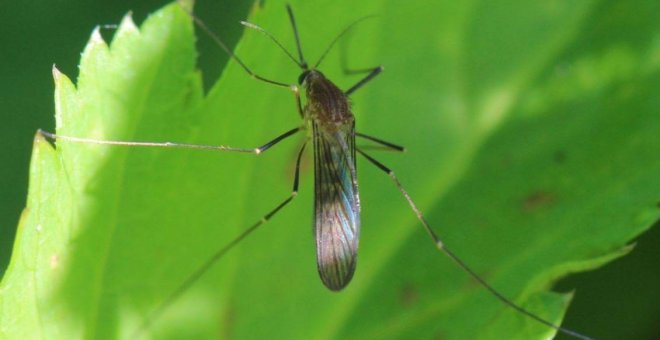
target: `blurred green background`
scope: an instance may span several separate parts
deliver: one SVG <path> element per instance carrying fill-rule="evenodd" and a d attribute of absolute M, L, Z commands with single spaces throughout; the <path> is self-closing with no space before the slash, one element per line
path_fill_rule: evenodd
<path fill-rule="evenodd" d="M 28 163 L 34 134 L 37 128 L 53 129 L 53 85 L 51 68 L 54 63 L 64 73 L 75 79 L 80 53 L 95 25 L 116 24 L 130 9 L 136 22 L 141 23 L 146 15 L 169 1 L 131 1 L 95 2 L 79 1 L 40 1 L 4 2 L 0 7 L 1 30 L 0 39 L 0 100 L 3 122 L 0 126 L 1 159 L 0 178 L 0 271 L 4 271 L 8 263 L 15 230 L 20 213 L 24 206 L 27 189 Z M 566 326 L 588 334 L 609 338 L 652 339 L 660 337 L 660 272 L 657 267 L 660 262 L 660 229 L 654 228 L 637 240 L 638 246 L 631 254 L 597 271 L 573 276 L 559 283 L 561 290 L 575 289 L 578 293 L 568 313 Z M 211 28 L 225 38 L 230 46 L 235 43 L 242 28 L 237 22 L 246 16 L 250 5 L 250 1 L 197 1 L 196 13 L 201 13 Z M 659 1 L 628 1 L 612 14 L 612 25 L 604 28 L 612 30 L 611 35 L 619 38 L 634 40 L 638 29 L 636 9 L 641 8 L 660 13 Z M 199 42 L 200 56 L 200 68 L 204 70 L 205 84 L 210 85 L 219 73 L 219 66 L 228 57 L 206 39 Z M 605 9 L 612 8 L 619 1 L 603 1 L 600 6 Z M 112 37 L 113 29 L 103 29 L 103 35 L 107 38 Z M 659 23 L 660 14 L 656 14 Z"/>

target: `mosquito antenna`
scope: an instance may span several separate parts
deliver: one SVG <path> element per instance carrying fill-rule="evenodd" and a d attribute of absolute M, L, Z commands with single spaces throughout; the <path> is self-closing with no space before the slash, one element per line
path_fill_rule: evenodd
<path fill-rule="evenodd" d="M 240 21 L 241 24 L 248 28 L 253 29 L 265 35 L 273 41 L 287 56 L 301 68 L 306 69 L 307 65 L 300 62 L 275 38 L 272 34 L 263 28 L 255 24 L 245 21 Z"/>
<path fill-rule="evenodd" d="M 292 8 L 291 7 L 287 2 L 286 6 L 288 14 L 292 27 L 296 44 L 299 55 L 300 64 L 299 64 L 303 69 L 307 70 L 308 68 L 307 62 L 305 60 L 303 56 L 300 39 L 299 36 Z"/>
<path fill-rule="evenodd" d="M 282 87 L 290 88 L 290 84 L 283 83 L 265 78 L 253 72 L 238 56 L 234 54 L 220 38 L 220 37 L 211 30 L 202 20 L 197 17 L 189 10 L 182 4 L 180 6 L 192 19 L 198 27 L 202 30 L 222 49 L 233 59 L 252 77 L 259 80 L 275 85 Z"/>
<path fill-rule="evenodd" d="M 339 39 L 343 36 L 349 31 L 356 25 L 366 20 L 367 19 L 373 18 L 376 16 L 374 15 L 370 15 L 359 18 L 352 23 L 346 27 L 336 36 L 325 50 L 317 62 L 314 66 L 315 69 L 318 68 L 321 63 L 335 44 L 337 43 Z"/>
<path fill-rule="evenodd" d="M 483 287 L 489 291 L 495 297 L 504 304 L 526 316 L 557 331 L 576 338 L 584 340 L 593 340 L 592 338 L 569 329 L 560 326 L 548 321 L 515 303 L 501 293 L 482 278 L 469 266 L 456 255 L 446 247 L 444 243 L 431 227 L 417 206 L 408 193 L 399 181 L 392 170 L 358 148 L 357 152 L 378 168 L 386 173 L 392 180 L 397 188 L 402 194 L 417 217 L 422 224 L 425 230 L 434 243 L 437 249 L 445 254 L 450 258 L 463 270 L 479 283 Z"/>

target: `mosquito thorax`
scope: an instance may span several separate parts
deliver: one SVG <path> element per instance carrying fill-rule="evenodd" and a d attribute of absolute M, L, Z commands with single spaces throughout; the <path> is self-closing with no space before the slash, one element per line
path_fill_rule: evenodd
<path fill-rule="evenodd" d="M 328 79 L 318 70 L 312 69 L 306 71 L 301 74 L 302 84 L 306 91 L 307 102 L 305 110 L 305 114 L 312 118 L 328 123 L 343 124 L 353 120 L 353 115 L 350 110 L 350 104 L 344 92 Z"/>

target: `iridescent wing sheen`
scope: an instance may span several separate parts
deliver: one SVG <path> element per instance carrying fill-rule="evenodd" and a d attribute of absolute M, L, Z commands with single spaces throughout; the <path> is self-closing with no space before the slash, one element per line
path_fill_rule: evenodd
<path fill-rule="evenodd" d="M 317 249 L 317 266 L 322 281 L 330 290 L 339 291 L 351 281 L 356 265 L 360 226 L 360 211 L 355 158 L 355 144 L 354 125 L 352 121 L 351 123 L 330 132 L 313 124 L 315 171 L 315 234 Z"/>

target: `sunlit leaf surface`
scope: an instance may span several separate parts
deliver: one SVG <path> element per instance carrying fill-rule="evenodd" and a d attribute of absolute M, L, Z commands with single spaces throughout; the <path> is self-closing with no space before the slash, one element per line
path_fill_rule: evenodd
<path fill-rule="evenodd" d="M 558 324 L 570 301 L 570 293 L 549 293 L 553 281 L 569 273 L 594 268 L 628 252 L 627 244 L 656 221 L 659 186 L 660 66 L 657 24 L 642 21 L 634 36 L 609 34 L 623 20 L 616 14 L 632 5 L 609 2 L 392 2 L 375 0 L 358 2 L 293 2 L 306 58 L 315 62 L 339 30 L 363 15 L 379 14 L 357 27 L 342 45 L 353 68 L 385 65 L 385 73 L 352 96 L 359 131 L 407 146 L 406 154 L 368 151 L 394 170 L 447 245 L 486 279 L 514 301 Z M 10 338 L 132 338 L 144 319 L 211 254 L 286 198 L 291 188 L 296 151 L 305 136 L 287 140 L 260 156 L 203 151 L 128 148 L 58 142 L 56 150 L 41 137 L 35 138 L 28 203 L 21 221 L 11 265 L 0 286 L 0 334 Z M 436 249 L 388 177 L 362 159 L 358 164 L 362 207 L 362 238 L 357 272 L 351 285 L 339 294 L 327 291 L 317 278 L 312 227 L 312 165 L 310 153 L 303 159 L 301 191 L 294 202 L 227 256 L 153 322 L 145 332 L 160 338 L 370 338 L 517 339 L 544 338 L 555 333 L 499 303 Z M 138 29 L 127 16 L 109 46 L 95 30 L 83 54 L 76 85 L 55 69 L 58 134 L 110 140 L 167 141 L 255 147 L 300 124 L 291 92 L 254 81 L 234 62 L 228 63 L 218 83 L 204 96 L 200 72 L 196 70 L 193 25 L 176 3 L 154 14 Z M 235 51 L 260 75 L 294 84 L 300 71 L 275 45 L 257 32 L 247 31 Z M 268 29 L 289 48 L 295 47 L 283 3 L 277 0 L 254 6 L 249 19 Z M 334 49 L 320 68 L 343 89 L 360 79 L 341 75 L 338 48 Z"/>

